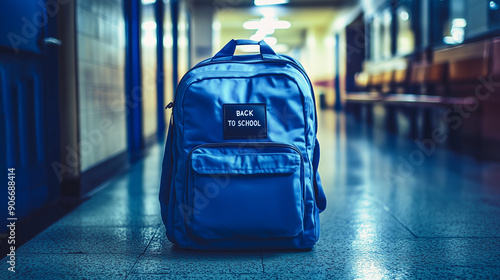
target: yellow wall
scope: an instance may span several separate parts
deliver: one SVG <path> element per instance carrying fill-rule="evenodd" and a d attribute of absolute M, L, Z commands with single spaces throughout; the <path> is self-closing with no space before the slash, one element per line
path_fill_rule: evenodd
<path fill-rule="evenodd" d="M 309 28 L 306 32 L 304 45 L 300 51 L 300 57 L 298 58 L 303 65 L 311 80 L 314 84 L 321 81 L 333 81 L 335 60 L 334 59 L 334 39 L 327 26 L 323 27 Z M 333 104 L 333 99 L 334 93 L 332 87 L 321 87 L 315 86 L 315 91 L 316 95 L 325 94 L 328 104 Z"/>

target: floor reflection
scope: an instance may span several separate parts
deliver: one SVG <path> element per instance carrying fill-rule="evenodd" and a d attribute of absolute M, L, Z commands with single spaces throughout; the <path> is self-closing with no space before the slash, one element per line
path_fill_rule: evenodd
<path fill-rule="evenodd" d="M 480 161 L 439 148 L 419 162 L 414 152 L 418 148 L 413 139 L 399 137 L 360 123 L 350 116 L 330 111 L 319 112 L 319 140 L 321 144 L 320 171 L 329 206 L 321 215 L 321 237 L 313 250 L 306 252 L 284 251 L 209 252 L 178 250 L 167 240 L 160 216 L 158 193 L 163 148 L 161 144 L 153 147 L 145 158 L 134 165 L 125 173 L 114 178 L 98 193 L 68 215 L 20 248 L 19 277 L 27 279 L 99 278 L 128 279 L 153 279 L 176 278 L 209 279 L 320 279 L 354 278 L 369 279 L 402 278 L 466 278 L 471 277 L 500 279 L 500 164 Z M 6 279 L 5 270 L 0 272 L 0 279 Z"/>

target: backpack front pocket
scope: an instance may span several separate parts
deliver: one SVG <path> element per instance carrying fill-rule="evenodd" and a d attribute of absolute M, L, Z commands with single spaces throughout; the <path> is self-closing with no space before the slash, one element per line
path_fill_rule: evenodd
<path fill-rule="evenodd" d="M 226 144 L 204 144 L 191 151 L 188 171 L 189 183 L 187 197 L 188 203 L 192 208 L 192 212 L 187 224 L 188 229 L 193 236 L 205 239 L 253 239 L 295 237 L 303 232 L 303 190 L 302 157 L 299 150 L 294 146 L 285 144 L 269 143 L 258 143 L 248 144 L 234 143 L 239 146 L 230 146 Z"/>

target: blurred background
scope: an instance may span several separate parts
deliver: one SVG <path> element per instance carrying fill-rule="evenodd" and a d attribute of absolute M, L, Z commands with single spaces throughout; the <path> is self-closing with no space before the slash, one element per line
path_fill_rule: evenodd
<path fill-rule="evenodd" d="M 145 155 L 151 146 L 163 145 L 170 112 L 164 108 L 172 100 L 177 83 L 190 68 L 202 60 L 212 56 L 231 39 L 264 40 L 278 52 L 292 56 L 302 62 L 314 85 L 318 108 L 352 116 L 358 122 L 410 139 L 428 139 L 426 148 L 441 141 L 440 135 L 446 132 L 451 136 L 445 147 L 480 159 L 500 160 L 499 98 L 500 80 L 500 1 L 483 0 L 186 0 L 27 0 L 23 1 L 1 1 L 0 21 L 0 160 L 2 173 L 8 168 L 16 168 L 16 216 L 20 221 L 29 219 L 34 224 L 55 220 L 46 211 L 54 205 L 63 206 L 54 216 L 96 192 L 105 181 L 121 172 Z M 240 55 L 254 50 L 246 48 L 238 48 Z M 7 205 L 7 196 L 1 195 L 0 205 Z M 5 220 L 8 212 L 0 211 L 0 219 Z M 2 224 L 3 237 L 7 237 L 7 228 Z"/>

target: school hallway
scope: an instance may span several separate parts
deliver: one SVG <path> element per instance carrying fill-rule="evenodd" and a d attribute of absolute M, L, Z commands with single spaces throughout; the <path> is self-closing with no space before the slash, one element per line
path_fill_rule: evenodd
<path fill-rule="evenodd" d="M 16 251 L 17 261 L 15 275 L 4 268 L 0 273 L 0 279 L 390 279 L 394 278 L 447 279 L 463 278 L 500 279 L 500 164 L 481 162 L 438 147 L 434 152 L 419 159 L 414 152 L 419 150 L 413 141 L 361 124 L 351 117 L 324 110 L 319 115 L 319 136 L 322 147 L 320 173 L 328 201 L 327 209 L 320 215 L 321 225 L 320 240 L 311 251 L 254 251 L 214 252 L 192 251 L 177 249 L 167 240 L 161 219 L 158 195 L 163 147 L 157 144 L 149 150 L 146 157 L 121 174 L 105 182 L 100 191 Z"/>

